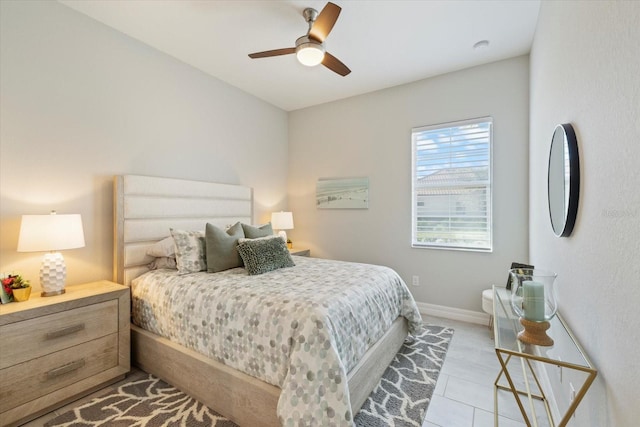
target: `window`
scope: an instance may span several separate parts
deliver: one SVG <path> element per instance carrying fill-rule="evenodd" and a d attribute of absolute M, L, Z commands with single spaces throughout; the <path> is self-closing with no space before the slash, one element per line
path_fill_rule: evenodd
<path fill-rule="evenodd" d="M 492 251 L 491 190 L 491 160 L 492 118 L 489 117 L 412 129 L 412 247 L 420 247 Z"/>

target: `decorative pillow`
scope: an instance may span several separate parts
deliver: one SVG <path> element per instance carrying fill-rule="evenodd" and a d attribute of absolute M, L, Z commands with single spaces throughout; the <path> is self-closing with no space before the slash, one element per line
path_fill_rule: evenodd
<path fill-rule="evenodd" d="M 225 231 L 207 222 L 205 232 L 205 238 L 207 265 L 207 271 L 212 273 L 243 266 L 242 260 L 237 250 L 238 239 L 243 238 L 244 234 L 242 225 L 238 222 Z"/>
<path fill-rule="evenodd" d="M 147 255 L 155 257 L 171 257 L 175 258 L 175 246 L 174 237 L 170 236 L 156 243 L 146 251 Z"/>
<path fill-rule="evenodd" d="M 245 267 L 249 275 L 256 275 L 282 268 L 295 266 L 285 242 L 278 236 L 269 236 L 264 238 L 249 239 L 243 238 L 239 239 L 237 249 L 244 262 Z"/>
<path fill-rule="evenodd" d="M 260 238 L 269 236 L 273 235 L 273 231 L 271 223 L 268 223 L 258 227 L 245 224 L 241 224 L 244 232 L 244 237 L 250 239 Z"/>
<path fill-rule="evenodd" d="M 204 232 L 198 231 L 187 231 L 170 229 L 172 235 L 175 242 L 176 256 L 176 261 L 179 274 L 186 274 L 207 270 Z"/>
<path fill-rule="evenodd" d="M 176 259 L 172 257 L 156 257 L 152 262 L 147 265 L 150 270 L 163 269 L 177 269 Z"/>

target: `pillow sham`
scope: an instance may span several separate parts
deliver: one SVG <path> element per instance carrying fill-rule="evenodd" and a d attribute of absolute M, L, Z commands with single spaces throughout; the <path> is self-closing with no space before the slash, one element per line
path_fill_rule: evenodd
<path fill-rule="evenodd" d="M 170 236 L 156 243 L 147 250 L 146 254 L 150 256 L 157 257 L 175 257 L 175 246 L 174 237 Z"/>
<path fill-rule="evenodd" d="M 207 265 L 207 271 L 213 273 L 226 270 L 237 267 L 241 267 L 243 264 L 242 260 L 237 250 L 238 239 L 243 238 L 244 234 L 242 225 L 238 222 L 225 231 L 212 224 L 207 223 L 205 230 L 205 241 Z"/>
<path fill-rule="evenodd" d="M 177 269 L 176 259 L 172 257 L 157 257 L 151 262 L 147 266 L 150 270 L 163 269 Z"/>
<path fill-rule="evenodd" d="M 278 236 L 271 236 L 253 239 L 239 238 L 237 249 L 244 263 L 244 265 L 249 275 L 256 275 L 283 268 L 295 266 L 285 242 Z"/>
<path fill-rule="evenodd" d="M 273 235 L 273 231 L 271 223 L 268 223 L 258 227 L 242 223 L 242 226 L 245 238 L 252 239 L 265 237 Z"/>
<path fill-rule="evenodd" d="M 175 242 L 176 259 L 178 274 L 187 274 L 207 270 L 205 244 L 205 237 L 203 232 L 197 231 L 189 231 L 170 229 L 171 234 Z"/>

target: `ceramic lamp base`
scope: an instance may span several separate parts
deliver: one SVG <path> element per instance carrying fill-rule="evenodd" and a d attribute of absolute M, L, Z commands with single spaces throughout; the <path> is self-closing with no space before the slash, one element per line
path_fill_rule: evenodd
<path fill-rule="evenodd" d="M 519 320 L 524 328 L 524 330 L 518 333 L 518 339 L 525 343 L 543 346 L 552 346 L 554 343 L 553 339 L 546 334 L 546 331 L 550 326 L 549 322 L 545 321 L 540 322 L 530 321 L 521 317 Z"/>
<path fill-rule="evenodd" d="M 40 296 L 41 295 L 43 297 L 49 297 L 63 294 L 67 291 L 65 289 L 61 289 L 61 290 L 45 292 L 46 291 L 41 292 Z"/>
<path fill-rule="evenodd" d="M 62 254 L 58 252 L 54 252 L 52 253 L 47 253 L 43 258 L 40 273 L 40 283 L 43 291 L 40 295 L 44 297 L 58 295 L 65 293 L 64 289 L 66 277 L 66 266 Z"/>

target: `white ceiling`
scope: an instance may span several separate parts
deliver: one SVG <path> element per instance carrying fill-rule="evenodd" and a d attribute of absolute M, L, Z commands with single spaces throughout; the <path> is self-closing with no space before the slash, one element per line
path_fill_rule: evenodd
<path fill-rule="evenodd" d="M 301 11 L 308 6 L 320 11 L 327 2 L 323 0 L 250 1 L 190 0 L 58 0 L 64 4 L 109 26 L 285 110 L 290 111 L 406 83 L 448 72 L 529 53 L 536 25 L 540 0 L 458 1 L 432 1 L 334 0 L 342 9 L 339 19 L 325 43 L 326 49 L 353 70 L 348 76 L 342 77 L 321 66 L 309 68 L 299 64 L 293 55 L 251 60 L 247 55 L 253 52 L 294 46 L 296 38 L 306 33 L 307 27 Z M 481 40 L 489 40 L 489 48 L 474 50 L 472 45 Z"/>

